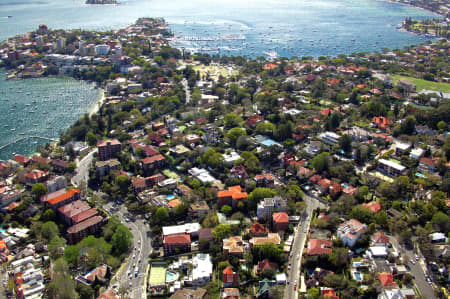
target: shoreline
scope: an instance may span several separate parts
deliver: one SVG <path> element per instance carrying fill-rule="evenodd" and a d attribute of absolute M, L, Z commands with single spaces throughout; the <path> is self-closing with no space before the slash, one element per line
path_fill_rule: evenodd
<path fill-rule="evenodd" d="M 89 117 L 91 117 L 99 111 L 101 106 L 104 104 L 105 100 L 105 91 L 103 88 L 99 88 L 101 93 L 100 98 L 96 101 L 94 105 L 93 105 L 88 109 L 88 113 Z"/>

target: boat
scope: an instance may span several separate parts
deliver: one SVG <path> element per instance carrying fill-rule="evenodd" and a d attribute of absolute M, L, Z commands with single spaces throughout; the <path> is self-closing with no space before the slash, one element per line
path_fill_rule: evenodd
<path fill-rule="evenodd" d="M 10 15 L 8 15 L 8 18 L 12 18 L 12 16 Z"/>

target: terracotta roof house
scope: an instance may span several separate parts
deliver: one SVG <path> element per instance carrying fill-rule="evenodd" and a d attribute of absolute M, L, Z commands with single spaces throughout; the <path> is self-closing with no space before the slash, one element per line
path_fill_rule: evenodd
<path fill-rule="evenodd" d="M 84 211 L 74 216 L 72 216 L 71 221 L 72 219 L 72 223 L 76 224 L 84 221 L 91 217 L 99 215 L 98 214 L 98 210 L 95 208 L 91 208 L 91 209 Z"/>
<path fill-rule="evenodd" d="M 380 232 L 377 232 L 373 234 L 371 240 L 371 244 L 377 246 L 375 245 L 385 246 L 389 244 L 389 242 L 390 244 L 389 237 L 384 234 Z"/>
<path fill-rule="evenodd" d="M 378 117 L 374 116 L 372 120 L 372 124 L 373 126 L 383 130 L 386 130 L 388 125 L 392 122 L 391 121 L 385 117 L 382 116 Z"/>
<path fill-rule="evenodd" d="M 307 254 L 307 255 L 311 256 L 318 255 L 332 254 L 332 246 L 331 241 L 327 240 L 315 239 L 310 239 L 308 243 Z"/>
<path fill-rule="evenodd" d="M 436 162 L 439 160 L 424 157 L 420 159 L 420 160 L 418 168 L 419 171 L 424 172 L 433 173 L 437 171 Z"/>
<path fill-rule="evenodd" d="M 84 277 L 90 284 L 94 283 L 96 278 L 97 278 L 98 281 L 103 282 L 105 281 L 105 277 L 107 273 L 108 266 L 104 264 L 96 268 L 84 276 Z"/>
<path fill-rule="evenodd" d="M 245 124 L 250 127 L 255 128 L 257 124 L 261 122 L 264 119 L 261 116 L 257 115 L 253 115 L 249 117 Z"/>
<path fill-rule="evenodd" d="M 390 273 L 383 272 L 378 274 L 378 277 L 384 289 L 391 289 L 396 288 L 398 287 L 396 283 L 394 282 L 393 275 Z"/>
<path fill-rule="evenodd" d="M 211 242 L 214 240 L 214 237 L 212 233 L 213 229 L 211 228 L 206 228 L 198 230 L 198 239 L 200 240 L 202 239 L 206 241 Z"/>
<path fill-rule="evenodd" d="M 281 239 L 278 233 L 267 233 L 269 234 L 265 237 L 254 237 L 249 240 L 250 247 L 251 246 L 264 244 L 262 243 L 275 243 L 273 244 L 278 245 L 281 243 Z"/>
<path fill-rule="evenodd" d="M 274 179 L 272 175 L 268 173 L 264 174 L 256 175 L 254 179 L 256 183 L 257 187 L 266 187 L 273 188 L 274 186 Z"/>
<path fill-rule="evenodd" d="M 168 205 L 170 209 L 176 208 L 178 206 L 182 204 L 182 201 L 179 199 L 177 198 L 168 202 Z"/>
<path fill-rule="evenodd" d="M 244 246 L 243 241 L 241 236 L 232 236 L 227 239 L 223 239 L 223 252 L 225 256 L 232 256 L 243 257 L 244 250 Z"/>
<path fill-rule="evenodd" d="M 254 237 L 262 237 L 267 236 L 267 235 L 269 232 L 268 228 L 267 228 L 263 225 L 257 222 L 255 222 L 250 229 L 250 235 Z"/>
<path fill-rule="evenodd" d="M 349 187 L 345 187 L 342 191 L 344 193 L 350 195 L 354 195 L 356 192 L 357 190 L 358 189 L 352 186 L 347 186 Z"/>
<path fill-rule="evenodd" d="M 309 178 L 313 175 L 313 171 L 305 167 L 300 167 L 298 171 L 297 172 L 297 177 L 302 180 L 304 179 L 308 179 Z"/>
<path fill-rule="evenodd" d="M 329 179 L 324 178 L 320 180 L 317 183 L 316 187 L 320 193 L 324 194 L 327 193 L 329 188 L 332 183 Z"/>
<path fill-rule="evenodd" d="M 239 275 L 236 271 L 235 273 L 230 266 L 228 266 L 223 270 L 222 277 L 224 279 L 222 279 L 224 287 L 230 286 L 238 283 Z"/>
<path fill-rule="evenodd" d="M 189 234 L 176 234 L 174 235 L 168 235 L 164 237 L 163 245 L 164 251 L 165 256 L 191 251 L 191 239 Z"/>
<path fill-rule="evenodd" d="M 40 182 L 44 182 L 48 177 L 48 172 L 35 169 L 33 169 L 25 175 L 26 184 L 30 186 Z"/>
<path fill-rule="evenodd" d="M 262 272 L 267 269 L 270 269 L 277 270 L 278 268 L 277 264 L 269 261 L 268 259 L 263 259 L 265 260 L 261 261 L 256 265 L 255 266 L 255 274 L 258 275 Z"/>
<path fill-rule="evenodd" d="M 331 196 L 335 198 L 341 194 L 342 189 L 343 189 L 341 185 L 333 181 L 329 187 L 329 192 Z"/>
<path fill-rule="evenodd" d="M 69 162 L 64 160 L 56 159 L 54 160 L 52 160 L 51 163 L 52 166 L 54 171 L 56 172 L 63 173 L 67 170 L 69 166 Z"/>
<path fill-rule="evenodd" d="M 148 139 L 153 143 L 151 144 L 156 145 L 158 146 L 163 143 L 164 143 L 164 139 L 159 134 L 155 133 L 151 133 L 149 134 L 148 135 Z"/>
<path fill-rule="evenodd" d="M 373 212 L 374 213 L 376 213 L 381 210 L 381 205 L 380 203 L 375 201 L 370 201 L 372 202 L 362 204 L 362 206 L 366 207 L 367 208 Z"/>
<path fill-rule="evenodd" d="M 26 157 L 22 155 L 15 155 L 13 158 L 13 160 L 17 162 L 22 165 L 26 166 L 30 161 L 30 158 Z"/>
<path fill-rule="evenodd" d="M 238 202 L 242 200 L 249 198 L 247 192 L 242 192 L 242 188 L 238 185 L 236 186 L 232 186 L 228 188 L 228 190 L 219 191 L 217 195 L 219 206 L 228 205 L 234 207 L 236 207 Z"/>
<path fill-rule="evenodd" d="M 289 217 L 287 213 L 285 212 L 277 212 L 279 213 L 274 213 L 272 217 L 273 219 L 273 228 L 275 232 L 287 231 L 289 224 Z"/>
<path fill-rule="evenodd" d="M 320 293 L 323 298 L 326 299 L 339 299 L 339 296 L 336 295 L 334 289 L 326 287 L 321 287 L 320 289 Z"/>
<path fill-rule="evenodd" d="M 45 195 L 41 196 L 40 200 L 42 204 L 54 198 L 67 192 L 67 190 L 63 189 L 61 189 L 54 192 L 50 193 L 49 193 Z"/>
<path fill-rule="evenodd" d="M 51 161 L 50 159 L 42 157 L 38 155 L 34 155 L 31 159 L 31 162 L 37 164 L 41 164 L 48 165 Z"/>

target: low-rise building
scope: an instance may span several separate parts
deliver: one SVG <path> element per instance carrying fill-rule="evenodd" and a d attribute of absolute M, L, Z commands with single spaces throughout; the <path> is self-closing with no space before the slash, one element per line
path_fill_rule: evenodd
<path fill-rule="evenodd" d="M 192 285 L 196 286 L 200 286 L 210 283 L 213 271 L 213 266 L 210 255 L 205 253 L 201 253 L 193 256 L 192 263 L 193 261 L 193 268 L 191 273 L 192 277 Z"/>
<path fill-rule="evenodd" d="M 388 175 L 397 177 L 400 176 L 405 175 L 406 173 L 407 168 L 398 163 L 388 160 L 384 159 L 380 159 L 379 161 L 378 159 L 378 170 L 379 170 Z"/>
<path fill-rule="evenodd" d="M 191 204 L 190 203 L 189 212 L 188 211 L 190 218 L 194 219 L 195 218 L 200 218 L 206 215 L 207 215 L 210 210 L 208 204 L 205 202 L 207 201 L 198 201 Z"/>
<path fill-rule="evenodd" d="M 353 247 L 361 236 L 361 235 L 365 233 L 367 229 L 367 225 L 363 224 L 357 220 L 356 219 L 352 219 L 345 222 L 339 226 L 337 230 L 337 237 L 343 241 L 343 245 L 346 246 Z"/>
<path fill-rule="evenodd" d="M 266 198 L 260 202 L 257 206 L 257 216 L 258 220 L 262 220 L 267 219 L 272 216 L 273 211 L 284 212 L 286 212 L 287 208 L 287 204 L 286 200 L 279 196 L 276 196 L 272 198 Z"/>
<path fill-rule="evenodd" d="M 232 236 L 227 239 L 223 239 L 223 250 L 224 256 L 234 256 L 242 258 L 243 257 L 244 249 L 244 244 L 241 236 Z"/>
<path fill-rule="evenodd" d="M 223 286 L 226 287 L 232 286 L 237 284 L 239 279 L 239 275 L 238 273 L 233 271 L 233 269 L 229 266 L 228 266 L 223 270 L 222 275 Z"/>
<path fill-rule="evenodd" d="M 94 235 L 98 233 L 103 224 L 103 217 L 99 216 L 94 216 L 82 222 L 76 224 L 72 226 L 67 230 L 69 242 L 70 244 L 74 244 L 79 242 L 84 238 L 90 235 Z"/>
<path fill-rule="evenodd" d="M 100 161 L 105 161 L 110 159 L 114 157 L 115 154 L 121 151 L 121 143 L 116 139 L 112 140 L 102 141 L 97 144 L 98 152 Z"/>
<path fill-rule="evenodd" d="M 282 232 L 287 231 L 287 230 L 289 226 L 289 217 L 287 213 L 285 212 L 276 212 L 278 213 L 274 213 L 272 217 L 273 219 L 273 231 L 276 232 Z"/>
<path fill-rule="evenodd" d="M 96 169 L 99 175 L 100 176 L 104 176 L 108 174 L 111 170 L 115 170 L 119 169 L 121 164 L 120 163 L 117 159 L 108 159 L 110 160 L 102 161 L 98 161 L 95 163 Z"/>
<path fill-rule="evenodd" d="M 242 192 L 242 188 L 238 185 L 236 186 L 232 186 L 228 188 L 228 190 L 219 191 L 217 195 L 219 206 L 227 205 L 232 207 L 236 207 L 239 201 L 244 200 L 248 198 L 248 194 L 246 192 Z"/>
<path fill-rule="evenodd" d="M 331 254 L 332 252 L 332 245 L 331 241 L 328 240 L 314 239 L 313 238 L 309 240 L 307 250 L 307 255 L 309 256 L 320 255 Z"/>
<path fill-rule="evenodd" d="M 164 255 L 167 256 L 191 251 L 191 238 L 189 234 L 176 234 L 172 235 L 168 235 L 164 236 L 163 245 L 164 251 Z"/>
<path fill-rule="evenodd" d="M 67 187 L 67 181 L 65 177 L 63 176 L 56 176 L 46 181 L 47 191 L 50 193 L 54 192 L 58 190 L 63 189 Z"/>

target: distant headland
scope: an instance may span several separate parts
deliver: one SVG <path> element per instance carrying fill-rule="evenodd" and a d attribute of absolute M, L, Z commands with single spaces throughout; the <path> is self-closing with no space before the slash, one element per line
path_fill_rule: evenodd
<path fill-rule="evenodd" d="M 116 5 L 120 3 L 116 0 L 86 0 L 85 4 L 114 4 Z"/>

